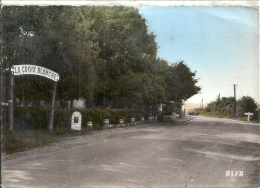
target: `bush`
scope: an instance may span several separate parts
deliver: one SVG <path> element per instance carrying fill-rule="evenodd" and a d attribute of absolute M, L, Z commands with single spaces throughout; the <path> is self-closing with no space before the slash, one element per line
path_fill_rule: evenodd
<path fill-rule="evenodd" d="M 23 131 L 18 130 L 12 131 L 10 131 L 5 128 L 3 128 L 2 131 L 2 151 L 7 154 L 10 154 L 16 152 L 25 151 L 25 150 L 48 144 L 54 141 L 53 139 L 46 139 L 32 136 Z"/>
<path fill-rule="evenodd" d="M 133 117 L 140 120 L 143 115 L 140 111 L 132 109 L 106 110 L 91 110 L 69 109 L 55 109 L 53 125 L 53 130 L 55 134 L 62 134 L 69 130 L 71 125 L 71 119 L 73 112 L 78 111 L 82 114 L 82 127 L 83 129 L 87 127 L 87 122 L 92 121 L 94 131 L 95 130 L 99 130 L 103 128 L 103 119 L 109 119 L 111 124 L 118 124 L 120 118 L 125 118 L 126 122 L 130 122 L 130 119 Z M 41 108 L 30 108 L 16 107 L 14 110 L 14 117 L 19 120 L 23 121 L 29 125 L 31 129 L 48 131 L 48 121 L 50 110 Z"/>
<path fill-rule="evenodd" d="M 252 97 L 248 96 L 244 96 L 237 101 L 237 105 L 241 108 L 239 112 L 239 116 L 242 117 L 246 116 L 243 114 L 249 112 L 254 113 L 253 117 L 252 118 L 253 120 L 257 120 L 258 116 L 257 118 L 257 113 L 256 108 L 257 110 L 257 105 L 255 101 Z"/>
<path fill-rule="evenodd" d="M 50 110 L 39 108 L 29 108 L 18 107 L 14 108 L 14 118 L 15 118 L 21 121 L 25 122 L 29 125 L 31 129 L 36 129 L 47 130 L 49 111 Z"/>

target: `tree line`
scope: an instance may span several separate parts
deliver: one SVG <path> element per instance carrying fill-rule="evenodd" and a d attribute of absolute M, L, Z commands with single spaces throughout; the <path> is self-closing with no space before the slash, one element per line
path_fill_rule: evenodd
<path fill-rule="evenodd" d="M 211 113 L 217 115 L 225 116 L 230 117 L 234 117 L 236 112 L 236 117 L 238 118 L 247 117 L 243 114 L 249 112 L 250 112 L 254 114 L 252 118 L 256 120 L 258 119 L 258 114 L 257 105 L 255 101 L 252 97 L 248 96 L 244 96 L 240 98 L 236 101 L 234 97 L 220 97 L 220 94 L 216 99 L 216 100 L 210 102 L 205 109 L 206 114 L 207 113 Z M 235 103 L 236 105 L 236 110 L 235 107 Z"/>
<path fill-rule="evenodd" d="M 64 101 L 85 98 L 88 107 L 99 106 L 106 106 L 109 101 L 113 101 L 119 109 L 133 104 L 142 105 L 150 105 L 170 101 L 180 104 L 192 96 L 200 92 L 201 88 L 197 85 L 196 71 L 191 71 L 184 61 L 170 63 L 157 56 L 158 47 L 155 41 L 155 34 L 150 32 L 145 20 L 136 8 L 120 6 L 109 7 L 103 6 L 82 6 L 78 7 L 66 6 L 50 6 L 46 7 L 36 6 L 6 6 L 1 9 L 2 19 L 2 55 L 3 59 L 2 68 L 2 73 L 6 78 L 10 73 L 11 65 L 31 64 L 45 67 L 59 73 L 60 77 L 57 88 L 56 100 Z M 52 88 L 49 80 L 43 77 L 22 75 L 15 77 L 15 98 L 22 100 L 50 100 Z M 9 79 L 4 79 L 7 86 Z"/>

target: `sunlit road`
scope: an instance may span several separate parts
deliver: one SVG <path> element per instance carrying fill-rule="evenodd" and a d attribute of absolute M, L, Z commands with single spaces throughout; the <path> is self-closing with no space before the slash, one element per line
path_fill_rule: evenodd
<path fill-rule="evenodd" d="M 193 121 L 176 125 L 152 126 L 146 127 L 144 134 L 140 135 L 125 137 L 116 137 L 84 145 L 38 154 L 30 155 L 2 161 L 3 169 L 3 181 L 4 187 L 91 187 L 200 187 L 245 187 L 256 188 L 260 187 L 260 125 L 223 119 L 196 117 Z"/>

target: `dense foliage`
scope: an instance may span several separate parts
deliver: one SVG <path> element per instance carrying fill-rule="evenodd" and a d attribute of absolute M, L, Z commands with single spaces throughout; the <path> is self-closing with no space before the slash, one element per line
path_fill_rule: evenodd
<path fill-rule="evenodd" d="M 113 101 L 116 108 L 132 107 L 134 105 L 150 105 L 171 100 L 179 104 L 200 91 L 200 87 L 196 86 L 198 79 L 195 78 L 197 72 L 192 72 L 184 62 L 178 62 L 171 65 L 167 61 L 157 58 L 157 47 L 154 34 L 148 31 L 146 21 L 135 8 L 118 6 L 113 7 L 91 6 L 72 7 L 60 6 L 47 7 L 33 6 L 16 7 L 11 5 L 2 8 L 3 22 L 3 69 L 6 76 L 10 73 L 10 66 L 20 64 L 33 64 L 48 68 L 59 73 L 61 78 L 58 84 L 57 97 L 60 101 L 84 98 L 87 102 L 87 107 L 106 106 L 109 101 Z M 15 81 L 15 98 L 22 100 L 50 100 L 52 81 L 37 76 L 16 76 Z"/>
<path fill-rule="evenodd" d="M 249 112 L 254 113 L 254 114 L 253 118 L 256 119 L 258 118 L 258 113 L 260 112 L 256 111 L 257 107 L 257 105 L 255 101 L 252 97 L 248 96 L 244 96 L 238 100 L 237 103 L 239 110 L 239 116 L 243 116 L 245 112 L 246 113 Z"/>
<path fill-rule="evenodd" d="M 148 114 L 143 111 L 139 110 L 131 109 L 122 109 L 106 110 L 94 109 L 82 110 L 78 109 L 82 116 L 82 129 L 87 129 L 87 122 L 91 121 L 95 130 L 99 130 L 103 128 L 103 119 L 109 119 L 110 124 L 119 124 L 119 119 L 124 119 L 126 124 L 131 122 L 131 118 L 135 118 L 137 121 L 141 120 L 141 117 L 145 117 L 145 119 L 148 119 Z M 38 108 L 32 108 L 16 107 L 14 110 L 15 121 L 17 126 L 15 129 L 29 129 L 40 130 L 47 131 L 47 126 L 48 118 L 50 109 Z M 71 118 L 74 111 L 76 110 L 72 109 L 56 109 L 54 116 L 54 133 L 58 132 L 61 130 L 65 131 L 70 129 L 71 125 Z M 2 124 L 3 122 L 3 127 L 8 128 L 8 117 L 7 108 L 3 108 L 3 114 L 2 112 L 3 119 Z"/>
<path fill-rule="evenodd" d="M 221 99 L 219 95 L 216 100 L 209 103 L 206 108 L 206 112 L 220 116 L 233 117 L 235 113 L 234 110 L 235 101 L 236 103 L 236 117 L 240 117 L 241 118 L 246 117 L 243 113 L 250 112 L 254 114 L 253 119 L 257 119 L 258 112 L 257 111 L 257 105 L 253 98 L 249 96 L 244 96 L 242 97 L 236 101 L 235 100 L 235 98 L 233 97 L 222 97 Z"/>

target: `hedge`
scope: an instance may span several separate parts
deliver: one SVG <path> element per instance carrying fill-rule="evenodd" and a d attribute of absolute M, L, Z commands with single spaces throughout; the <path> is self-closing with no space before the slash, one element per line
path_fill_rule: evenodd
<path fill-rule="evenodd" d="M 78 111 L 82 114 L 82 127 L 85 128 L 87 127 L 87 122 L 92 120 L 93 127 L 95 130 L 99 130 L 103 128 L 103 119 L 109 119 L 111 124 L 119 124 L 119 119 L 124 118 L 126 122 L 130 122 L 130 119 L 133 117 L 139 120 L 145 115 L 142 111 L 133 109 L 120 109 L 100 110 L 96 109 L 92 110 L 68 109 L 55 109 L 53 126 L 54 124 L 54 132 L 56 128 L 57 129 L 70 129 L 71 123 L 71 119 L 73 112 Z M 50 111 L 49 109 L 38 108 L 34 108 L 14 107 L 14 117 L 18 120 L 22 121 L 29 125 L 31 129 L 42 130 L 47 131 L 48 122 Z M 7 116 L 8 114 L 6 108 L 3 113 L 4 119 L 3 124 L 7 124 L 5 125 L 8 126 L 6 120 L 8 120 Z"/>

